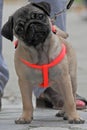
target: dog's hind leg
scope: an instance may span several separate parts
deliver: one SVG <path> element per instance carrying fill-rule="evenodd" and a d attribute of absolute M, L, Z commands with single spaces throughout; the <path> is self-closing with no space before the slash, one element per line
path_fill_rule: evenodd
<path fill-rule="evenodd" d="M 26 79 L 26 81 L 21 81 L 23 80 L 19 79 L 19 84 L 22 97 L 23 108 L 23 112 L 21 117 L 14 122 L 17 124 L 27 124 L 31 122 L 33 117 L 33 112 L 32 99 L 32 89 L 29 85 L 29 83 Z"/>
<path fill-rule="evenodd" d="M 60 109 L 59 111 L 56 115 L 56 117 L 64 117 L 65 111 L 64 110 L 64 106 L 61 111 Z"/>

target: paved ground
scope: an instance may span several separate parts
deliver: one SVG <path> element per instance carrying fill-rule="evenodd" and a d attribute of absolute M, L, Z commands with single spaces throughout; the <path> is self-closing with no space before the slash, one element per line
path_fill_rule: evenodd
<path fill-rule="evenodd" d="M 45 109 L 36 109 L 34 112 L 34 119 L 31 124 L 27 125 L 16 125 L 14 122 L 14 121 L 18 116 L 19 115 L 21 114 L 21 108 L 16 107 L 14 106 L 10 108 L 10 105 L 9 107 L 5 107 L 0 114 L 0 130 L 12 130 L 10 129 L 15 130 L 87 130 L 87 112 L 85 112 L 79 111 L 80 115 L 86 120 L 86 122 L 83 126 L 83 124 L 79 125 L 74 125 L 68 124 L 68 122 L 67 121 L 63 121 L 62 118 L 59 118 L 55 117 L 55 115 L 57 112 L 57 110 Z"/>
<path fill-rule="evenodd" d="M 13 44 L 7 40 L 5 39 L 3 39 L 3 53 L 5 58 L 8 65 L 9 70 L 10 74 L 10 78 L 9 81 L 5 90 L 3 101 L 3 108 L 1 113 L 0 114 L 0 130 L 12 130 L 10 129 L 17 130 L 28 130 L 32 129 L 37 130 L 61 130 L 69 130 L 67 129 L 74 130 L 87 130 L 87 110 L 83 111 L 79 111 L 79 112 L 84 119 L 86 119 L 86 123 L 83 125 L 70 125 L 66 122 L 68 121 L 62 121 L 62 119 L 61 118 L 57 118 L 54 116 L 57 111 L 56 110 L 40 109 L 36 109 L 34 113 L 34 121 L 29 125 L 16 125 L 15 126 L 14 121 L 21 113 L 21 101 L 20 94 L 17 82 L 17 78 L 15 73 L 14 64 L 14 54 L 15 50 Z M 79 13 L 75 12 L 69 12 L 67 16 L 67 32 L 68 32 L 70 36 L 68 40 L 72 43 L 73 47 L 75 48 L 77 52 L 78 66 L 78 93 L 83 96 L 87 98 L 87 21 L 83 21 L 81 18 Z M 3 24 L 4 24 L 9 16 L 18 8 L 26 3 L 27 0 L 18 0 L 16 1 L 6 0 L 4 5 L 3 20 Z"/>

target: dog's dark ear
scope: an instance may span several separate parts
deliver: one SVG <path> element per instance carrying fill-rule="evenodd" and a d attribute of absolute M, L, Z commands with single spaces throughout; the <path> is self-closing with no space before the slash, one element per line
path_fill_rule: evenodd
<path fill-rule="evenodd" d="M 49 17 L 51 12 L 51 7 L 49 3 L 47 2 L 41 1 L 43 2 L 33 3 L 31 4 L 39 8 L 45 12 Z"/>
<path fill-rule="evenodd" d="M 13 41 L 13 17 L 11 15 L 8 20 L 4 25 L 2 28 L 1 32 L 2 36 L 3 36 L 9 40 Z"/>

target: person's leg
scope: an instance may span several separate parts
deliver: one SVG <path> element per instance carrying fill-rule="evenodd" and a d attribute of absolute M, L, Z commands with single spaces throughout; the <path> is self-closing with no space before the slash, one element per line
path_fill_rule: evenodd
<path fill-rule="evenodd" d="M 0 108 L 1 106 L 1 98 L 3 94 L 4 88 L 9 78 L 9 75 L 7 67 L 3 58 L 2 51 L 2 37 L 0 32 Z M 3 0 L 0 0 L 0 29 L 1 31 L 2 19 L 2 14 L 3 4 Z"/>

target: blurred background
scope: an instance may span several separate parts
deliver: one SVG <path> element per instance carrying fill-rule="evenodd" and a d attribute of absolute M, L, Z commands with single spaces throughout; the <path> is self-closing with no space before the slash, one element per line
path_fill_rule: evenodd
<path fill-rule="evenodd" d="M 75 1 L 72 7 L 68 12 L 67 10 L 67 32 L 69 35 L 68 42 L 69 40 L 75 49 L 77 53 L 78 67 L 78 93 L 82 96 L 86 97 L 87 99 L 87 4 L 84 2 L 87 2 L 87 0 L 75 0 Z M 13 43 L 9 41 L 4 38 L 3 39 L 3 51 L 4 57 L 8 66 L 10 75 L 10 78 L 8 83 L 5 89 L 4 97 L 3 100 L 3 104 L 8 105 L 6 104 L 12 103 L 17 105 L 20 104 L 20 94 L 18 85 L 17 81 L 17 77 L 15 72 L 14 63 L 14 57 L 15 49 Z M 7 21 L 9 16 L 17 9 L 22 6 L 23 6 L 27 4 L 27 0 L 4 0 L 3 20 L 3 24 Z"/>

